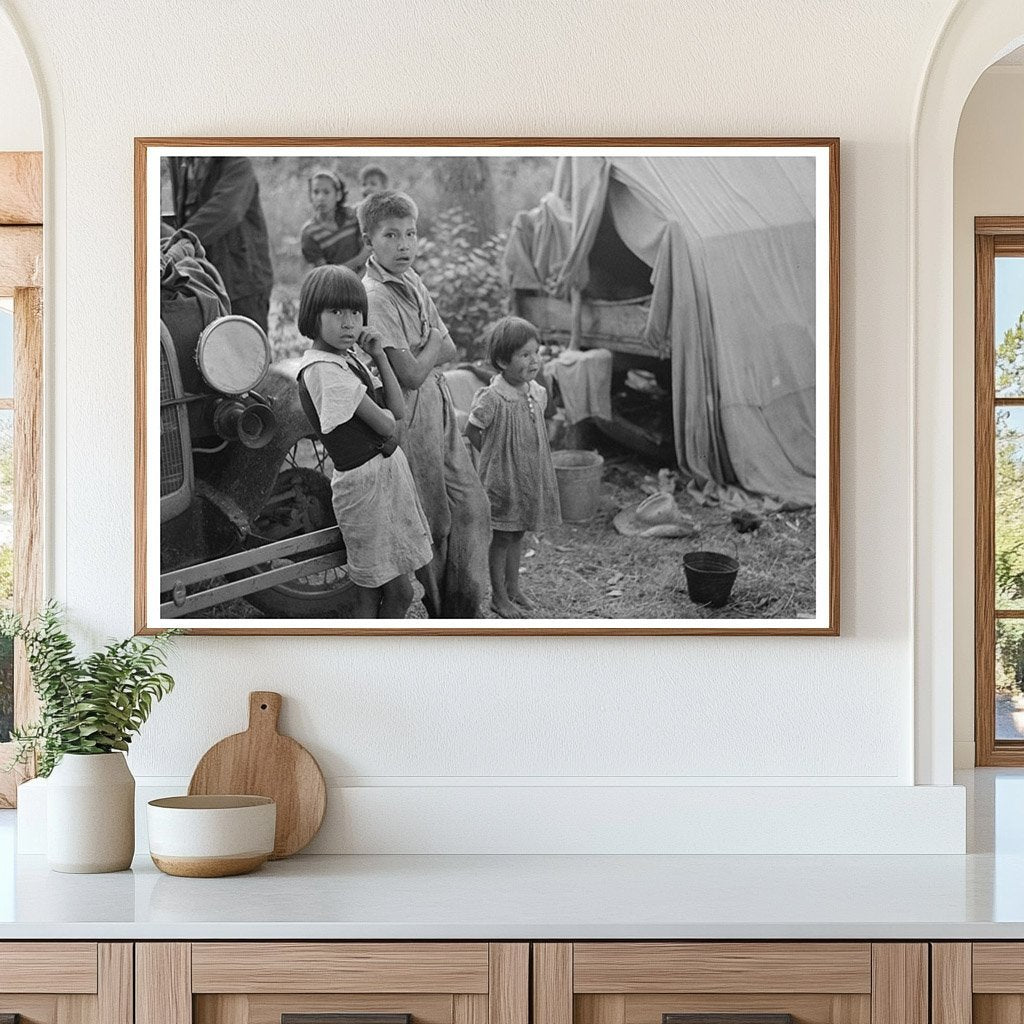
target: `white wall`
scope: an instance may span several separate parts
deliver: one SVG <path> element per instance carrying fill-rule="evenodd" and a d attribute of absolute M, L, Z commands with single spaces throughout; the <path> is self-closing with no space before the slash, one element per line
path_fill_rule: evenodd
<path fill-rule="evenodd" d="M 7 17 L 0 12 L 0 151 L 40 151 L 43 147 L 42 123 L 36 87 L 24 49 Z"/>
<path fill-rule="evenodd" d="M 909 157 L 916 96 L 947 2 L 837 4 L 728 1 L 694 10 L 674 2 L 474 5 L 439 0 L 388 7 L 375 0 L 305 5 L 306 18 L 270 1 L 162 4 L 8 1 L 42 67 L 55 132 L 48 197 L 52 589 L 91 639 L 132 629 L 132 137 L 138 135 L 836 135 L 842 138 L 842 638 L 760 638 L 185 638 L 173 661 L 179 689 L 156 712 L 132 751 L 132 769 L 152 781 L 180 782 L 213 739 L 241 727 L 249 688 L 279 689 L 286 695 L 285 728 L 308 744 L 335 785 L 351 785 L 349 810 L 406 793 L 403 809 L 458 803 L 466 787 L 526 786 L 523 808 L 555 782 L 568 802 L 588 800 L 594 785 L 876 787 L 876 797 L 859 812 L 880 837 L 893 837 L 880 786 L 907 789 L 914 780 L 914 689 L 911 560 L 912 501 Z M 955 839 L 962 807 L 952 800 L 933 812 Z M 861 792 L 847 787 L 820 796 L 834 805 Z M 714 823 L 714 800 L 701 807 L 702 824 Z"/>
<path fill-rule="evenodd" d="M 992 67 L 980 77 L 965 105 L 957 136 L 954 169 L 955 206 L 954 379 L 953 431 L 954 435 L 955 577 L 959 582 L 954 591 L 954 692 L 956 764 L 965 768 L 974 764 L 974 631 L 973 627 L 974 513 L 974 218 L 980 215 L 1024 215 L 1024 181 L 1020 172 L 1024 162 L 1024 65 Z"/>

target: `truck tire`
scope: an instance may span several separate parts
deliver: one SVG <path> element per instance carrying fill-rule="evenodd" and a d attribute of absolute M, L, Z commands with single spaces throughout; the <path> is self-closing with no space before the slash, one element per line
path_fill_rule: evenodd
<path fill-rule="evenodd" d="M 319 470 L 287 464 L 279 475 L 273 491 L 264 508 L 254 521 L 255 533 L 266 543 L 326 528 L 335 523 L 329 480 Z M 249 595 L 246 600 L 268 617 L 286 619 L 314 619 L 351 618 L 354 614 L 355 588 L 342 566 L 307 577 L 301 577 L 284 584 Z"/>

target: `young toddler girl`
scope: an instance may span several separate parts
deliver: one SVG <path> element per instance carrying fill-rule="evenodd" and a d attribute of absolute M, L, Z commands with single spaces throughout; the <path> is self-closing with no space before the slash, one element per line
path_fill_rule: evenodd
<path fill-rule="evenodd" d="M 314 343 L 303 355 L 298 374 L 299 396 L 307 416 L 335 465 L 332 480 L 333 506 L 346 548 L 349 574 L 356 587 L 358 618 L 404 618 L 413 597 L 409 574 L 432 561 L 433 553 L 429 530 L 404 453 L 397 446 L 397 422 L 405 413 L 404 395 L 384 352 L 379 334 L 366 327 L 367 299 L 363 284 L 354 272 L 342 266 L 326 265 L 310 271 L 301 287 L 298 321 L 299 331 Z M 373 359 L 383 385 L 380 396 L 370 372 L 356 356 L 356 344 Z"/>
<path fill-rule="evenodd" d="M 560 526 L 561 518 L 557 486 L 545 424 L 546 389 L 535 380 L 540 370 L 538 330 L 530 323 L 518 317 L 504 317 L 493 326 L 490 341 L 490 359 L 500 373 L 474 397 L 466 433 L 472 445 L 480 452 L 479 471 L 491 504 L 492 541 L 488 552 L 493 611 L 503 618 L 519 618 L 535 606 L 521 591 L 519 577 L 524 531 L 540 532 Z"/>
<path fill-rule="evenodd" d="M 341 176 L 330 170 L 322 168 L 311 173 L 308 183 L 313 217 L 302 226 L 300 237 L 301 252 L 310 265 L 338 264 L 346 266 L 361 274 L 370 251 L 363 244 L 355 211 L 346 204 L 347 191 Z"/>

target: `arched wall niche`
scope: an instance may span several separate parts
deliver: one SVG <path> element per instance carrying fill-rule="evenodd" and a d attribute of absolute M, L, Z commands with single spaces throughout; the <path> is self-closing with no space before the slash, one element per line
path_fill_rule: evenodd
<path fill-rule="evenodd" d="M 954 152 L 960 116 L 975 82 L 992 63 L 1024 42 L 1024 9 L 1018 0 L 963 0 L 955 6 L 940 33 L 922 81 L 911 137 L 911 308 L 914 403 L 914 536 L 915 782 L 924 785 L 947 785 L 952 782 L 953 742 L 954 634 L 962 641 L 964 630 L 954 616 L 954 599 L 957 587 L 973 587 L 973 558 L 966 570 L 962 558 L 954 559 L 974 537 L 965 538 L 954 514 L 953 430 L 954 292 Z M 973 686 L 973 680 L 960 680 L 956 683 Z"/>

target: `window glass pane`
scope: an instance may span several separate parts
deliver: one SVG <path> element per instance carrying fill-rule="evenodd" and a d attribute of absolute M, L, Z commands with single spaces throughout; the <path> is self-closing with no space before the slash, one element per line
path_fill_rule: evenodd
<path fill-rule="evenodd" d="M 995 609 L 1024 609 L 1024 407 L 996 408 L 995 424 Z"/>
<path fill-rule="evenodd" d="M 997 257 L 995 261 L 995 385 L 997 397 L 1024 397 L 1024 257 Z"/>
<path fill-rule="evenodd" d="M 995 671 L 996 683 L 996 740 L 1024 740 L 1024 623 L 1020 620 L 996 620 L 996 654 Z"/>
<path fill-rule="evenodd" d="M 10 607 L 13 597 L 13 415 L 12 410 L 0 410 L 0 607 Z M 0 742 L 7 742 L 13 722 L 13 646 L 11 642 L 0 638 Z"/>
<path fill-rule="evenodd" d="M 0 306 L 0 397 L 7 398 L 13 398 L 13 315 L 11 311 L 3 306 Z"/>

